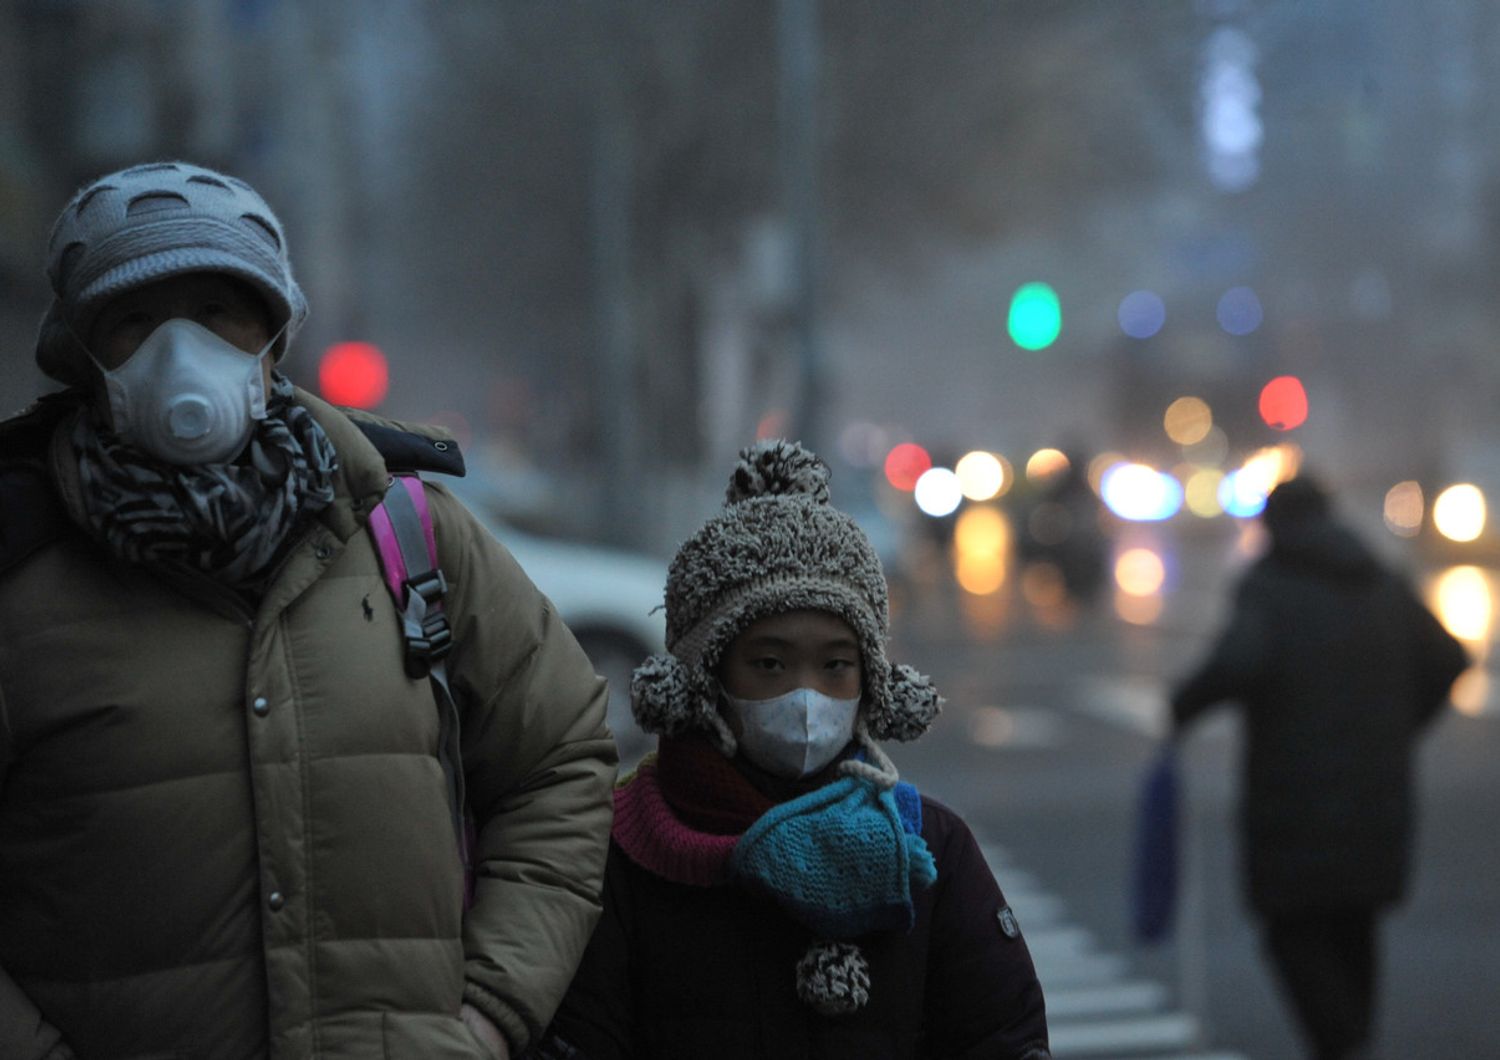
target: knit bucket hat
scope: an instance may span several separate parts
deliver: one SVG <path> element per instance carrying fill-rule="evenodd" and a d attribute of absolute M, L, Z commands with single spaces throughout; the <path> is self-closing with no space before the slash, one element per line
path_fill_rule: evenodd
<path fill-rule="evenodd" d="M 725 508 L 682 545 L 670 566 L 665 591 L 668 652 L 649 657 L 634 673 L 630 692 L 635 721 L 647 732 L 671 736 L 703 731 L 729 757 L 737 752 L 736 740 L 717 710 L 720 693 L 717 671 L 724 650 L 744 628 L 761 617 L 796 610 L 820 610 L 842 617 L 854 631 L 860 647 L 864 684 L 860 721 L 872 739 L 910 741 L 927 731 L 943 702 L 926 678 L 907 666 L 891 666 L 884 655 L 889 626 L 887 587 L 879 558 L 855 521 L 829 504 L 828 465 L 799 444 L 777 439 L 763 441 L 742 451 L 728 486 Z"/>
<path fill-rule="evenodd" d="M 58 216 L 49 243 L 46 272 L 55 297 L 40 326 L 36 352 L 37 364 L 49 376 L 67 384 L 84 384 L 89 378 L 89 360 L 81 347 L 99 310 L 112 298 L 131 289 L 172 276 L 196 272 L 221 272 L 247 282 L 260 294 L 272 316 L 272 329 L 286 329 L 275 350 L 278 360 L 307 314 L 307 303 L 291 272 L 283 226 L 261 196 L 239 179 L 181 161 L 135 166 L 100 178 L 79 191 Z"/>

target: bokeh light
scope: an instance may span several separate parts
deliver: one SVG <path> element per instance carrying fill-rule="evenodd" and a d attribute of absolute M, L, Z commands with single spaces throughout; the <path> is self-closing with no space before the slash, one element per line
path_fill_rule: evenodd
<path fill-rule="evenodd" d="M 374 409 L 385 399 L 389 388 L 389 367 L 386 357 L 378 347 L 368 342 L 350 341 L 335 344 L 328 348 L 319 362 L 318 371 L 319 393 L 331 404 L 362 409 Z"/>
<path fill-rule="evenodd" d="M 1183 502 L 1183 487 L 1170 475 L 1139 463 L 1126 463 L 1115 466 L 1105 473 L 1101 486 L 1102 498 L 1110 510 L 1121 518 L 1134 521 L 1157 521 L 1167 519 L 1179 511 Z"/>
<path fill-rule="evenodd" d="M 1450 486 L 1441 492 L 1434 501 L 1432 513 L 1434 525 L 1443 536 L 1455 542 L 1469 542 L 1476 539 L 1483 533 L 1487 517 L 1485 497 L 1481 490 L 1473 484 L 1463 483 Z"/>
<path fill-rule="evenodd" d="M 1420 485 L 1417 481 L 1408 480 L 1396 484 L 1387 491 L 1384 501 L 1383 516 L 1385 524 L 1390 531 L 1400 537 L 1414 537 L 1419 533 L 1425 513 L 1425 499 Z"/>
<path fill-rule="evenodd" d="M 1025 474 L 1029 481 L 1038 481 L 1046 479 L 1067 470 L 1071 463 L 1063 452 L 1055 448 L 1042 448 L 1033 453 L 1026 463 Z"/>
<path fill-rule="evenodd" d="M 1185 505 L 1192 514 L 1204 518 L 1209 518 L 1222 514 L 1224 509 L 1219 499 L 1219 486 L 1224 477 L 1223 472 L 1210 468 L 1200 468 L 1192 473 L 1187 479 L 1184 486 L 1185 498 Z"/>
<path fill-rule="evenodd" d="M 1035 351 L 1048 347 L 1058 338 L 1062 324 L 1060 303 L 1056 292 L 1047 283 L 1033 282 L 1021 285 L 1012 296 L 1007 321 L 1008 330 L 1013 342 L 1024 349 Z"/>
<path fill-rule="evenodd" d="M 976 595 L 988 595 L 1000 589 L 1007 577 L 1012 534 L 1009 521 L 1003 513 L 992 507 L 980 505 L 967 508 L 959 515 L 954 528 L 955 578 L 966 592 Z"/>
<path fill-rule="evenodd" d="M 1150 338 L 1159 332 L 1164 325 L 1166 316 L 1165 306 L 1161 298 L 1152 291 L 1140 290 L 1126 295 L 1120 302 L 1117 315 L 1120 326 L 1126 335 L 1139 339 Z"/>
<path fill-rule="evenodd" d="M 933 517 L 944 517 L 955 511 L 962 502 L 963 496 L 958 477 L 951 469 L 934 467 L 924 472 L 918 479 L 914 488 L 914 501 L 923 513 Z"/>
<path fill-rule="evenodd" d="M 1213 426 L 1212 410 L 1200 397 L 1184 396 L 1175 400 L 1167 407 L 1163 420 L 1165 432 L 1172 441 L 1182 446 L 1191 446 L 1205 440 Z"/>
<path fill-rule="evenodd" d="M 1119 452 L 1107 451 L 1097 455 L 1089 462 L 1087 470 L 1087 478 L 1096 495 L 1102 491 L 1102 483 L 1105 473 L 1115 465 L 1128 462 L 1125 456 Z"/>
<path fill-rule="evenodd" d="M 884 463 L 884 473 L 890 485 L 899 490 L 913 491 L 922 474 L 932 467 L 932 459 L 926 450 L 919 445 L 907 442 L 899 444 L 893 447 L 886 456 Z"/>
<path fill-rule="evenodd" d="M 1274 378 L 1264 385 L 1259 397 L 1258 408 L 1262 419 L 1273 429 L 1285 431 L 1297 428 L 1306 421 L 1308 414 L 1308 398 L 1304 387 L 1298 377 L 1287 375 Z"/>
<path fill-rule="evenodd" d="M 1263 321 L 1263 311 L 1259 298 L 1251 288 L 1241 286 L 1228 289 L 1220 298 L 1216 310 L 1217 319 L 1223 330 L 1232 335 L 1241 336 L 1250 334 L 1257 330 Z"/>
<path fill-rule="evenodd" d="M 1161 557 L 1152 549 L 1144 547 L 1134 547 L 1123 552 L 1116 561 L 1114 571 L 1116 583 L 1121 591 L 1131 596 L 1152 596 L 1161 591 L 1166 579 L 1166 569 Z"/>
<path fill-rule="evenodd" d="M 966 453 L 956 464 L 954 470 L 958 477 L 963 495 L 972 501 L 985 501 L 1001 495 L 1007 487 L 1007 467 L 996 454 L 980 450 Z"/>
<path fill-rule="evenodd" d="M 986 506 L 974 506 L 965 510 L 956 522 L 954 530 L 954 545 L 960 553 L 1003 555 L 1009 548 L 1011 534 L 1009 520 L 997 509 Z"/>
<path fill-rule="evenodd" d="M 1236 518 L 1246 519 L 1256 516 L 1263 510 L 1269 489 L 1261 478 L 1242 469 L 1224 475 L 1217 487 L 1217 501 L 1224 512 Z"/>
<path fill-rule="evenodd" d="M 1487 645 L 1493 621 L 1493 594 L 1489 581 L 1484 572 L 1475 566 L 1463 565 L 1449 568 L 1437 580 L 1434 594 L 1437 614 L 1444 627 L 1455 637 L 1472 646 Z"/>

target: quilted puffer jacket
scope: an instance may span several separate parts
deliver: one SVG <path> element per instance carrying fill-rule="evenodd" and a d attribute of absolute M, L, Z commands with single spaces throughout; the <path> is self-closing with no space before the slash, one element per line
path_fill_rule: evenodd
<path fill-rule="evenodd" d="M 464 913 L 463 877 L 438 754 L 439 717 L 428 680 L 406 675 L 398 621 L 365 522 L 389 481 L 382 454 L 347 415 L 299 391 L 340 455 L 336 502 L 305 531 L 254 610 L 207 577 L 174 582 L 116 560 L 77 529 L 78 483 L 66 426 L 36 419 L 0 424 L 0 484 L 10 499 L 0 521 L 0 761 L 0 1056 L 7 1058 L 447 1058 L 475 1060 L 487 1053 L 457 1018 L 464 1000 L 488 1014 L 518 1053 L 551 1017 L 596 922 L 610 820 L 615 749 L 605 726 L 603 684 L 557 615 L 504 549 L 440 485 L 427 485 L 455 643 L 447 666 L 461 713 L 463 770 L 478 832 L 476 903 Z M 34 525 L 50 505 L 61 516 L 45 535 Z"/>

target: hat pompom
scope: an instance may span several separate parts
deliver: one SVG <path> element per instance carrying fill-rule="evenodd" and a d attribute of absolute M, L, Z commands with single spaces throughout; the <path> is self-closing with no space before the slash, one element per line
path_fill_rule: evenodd
<path fill-rule="evenodd" d="M 757 497 L 784 495 L 804 495 L 815 503 L 829 503 L 829 469 L 826 463 L 799 443 L 778 439 L 766 439 L 742 450 L 726 491 L 726 505 L 732 505 Z"/>
<path fill-rule="evenodd" d="M 678 735 L 699 726 L 694 707 L 696 699 L 687 670 L 675 656 L 668 654 L 655 654 L 648 657 L 633 673 L 631 683 L 631 702 L 633 717 L 644 731 L 660 735 Z"/>
<path fill-rule="evenodd" d="M 890 670 L 888 698 L 884 704 L 872 704 L 867 721 L 870 733 L 875 739 L 907 742 L 916 739 L 926 732 L 941 711 L 944 701 L 933 686 L 929 678 L 907 665 L 893 665 Z"/>
<path fill-rule="evenodd" d="M 825 1016 L 847 1015 L 864 1007 L 869 1001 L 870 971 L 868 963 L 857 945 L 826 940 L 813 943 L 796 966 L 798 998 Z"/>

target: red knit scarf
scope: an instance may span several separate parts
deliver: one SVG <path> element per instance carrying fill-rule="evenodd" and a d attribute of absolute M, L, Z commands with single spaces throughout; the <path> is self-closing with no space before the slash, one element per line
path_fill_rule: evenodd
<path fill-rule="evenodd" d="M 729 855 L 745 830 L 776 805 L 776 800 L 764 793 L 703 736 L 661 737 L 656 755 L 646 757 L 633 775 L 615 790 L 613 838 L 632 861 L 667 880 L 698 886 L 708 886 L 724 882 Z M 798 784 L 794 795 L 817 787 L 827 778 L 819 776 Z"/>

